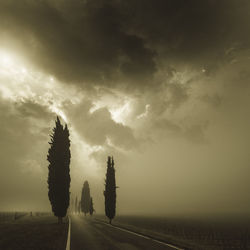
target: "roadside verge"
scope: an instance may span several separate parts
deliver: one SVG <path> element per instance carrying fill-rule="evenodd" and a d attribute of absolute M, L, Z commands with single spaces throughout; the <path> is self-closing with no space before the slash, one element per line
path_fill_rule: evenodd
<path fill-rule="evenodd" d="M 105 221 L 104 220 L 95 218 L 95 220 L 108 226 L 113 227 L 119 230 L 126 231 L 126 232 L 134 234 L 138 236 L 158 242 L 160 244 L 165 245 L 177 250 L 189 250 L 194 248 L 187 243 L 181 242 L 176 239 L 171 238 L 173 237 L 168 237 L 165 235 L 137 228 L 133 226 L 125 225 L 123 225 L 119 223 L 112 223 L 112 225 L 111 225 Z"/>

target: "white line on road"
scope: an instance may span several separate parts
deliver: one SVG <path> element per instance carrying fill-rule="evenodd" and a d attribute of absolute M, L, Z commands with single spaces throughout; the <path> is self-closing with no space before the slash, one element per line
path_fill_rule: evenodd
<path fill-rule="evenodd" d="M 185 249 L 181 248 L 175 246 L 171 244 L 166 243 L 162 241 L 154 239 L 150 237 L 137 233 L 134 232 L 123 228 L 121 228 L 117 226 L 111 225 L 102 221 L 99 220 L 97 221 L 106 225 L 117 229 L 123 231 L 128 232 L 128 233 L 136 235 L 142 238 L 144 238 L 150 240 L 151 240 L 160 244 L 170 247 L 174 249 L 180 250 L 184 250 Z"/>
<path fill-rule="evenodd" d="M 67 239 L 66 250 L 70 250 L 70 241 L 71 227 L 71 221 L 70 217 L 68 217 L 69 219 L 68 235 Z"/>

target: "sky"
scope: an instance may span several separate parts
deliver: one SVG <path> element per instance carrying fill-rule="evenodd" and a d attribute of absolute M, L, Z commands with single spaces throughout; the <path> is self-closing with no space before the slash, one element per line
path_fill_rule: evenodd
<path fill-rule="evenodd" d="M 97 0 L 0 0 L 0 211 L 50 211 L 47 183 L 48 169 L 47 155 L 50 137 L 57 115 L 69 126 L 71 143 L 71 198 L 79 197 L 84 181 L 88 179 L 96 213 L 104 213 L 104 199 L 103 195 L 107 156 L 112 155 L 115 161 L 117 188 L 117 214 L 169 215 L 178 214 L 245 213 L 250 212 L 250 132 L 250 35 L 249 31 L 250 15 L 250 2 L 246 0 L 192 0 L 188 1 L 182 0 Z"/>

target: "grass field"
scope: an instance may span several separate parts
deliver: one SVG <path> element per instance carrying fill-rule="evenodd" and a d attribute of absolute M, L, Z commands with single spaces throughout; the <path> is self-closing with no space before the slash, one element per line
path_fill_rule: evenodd
<path fill-rule="evenodd" d="M 68 223 L 67 219 L 64 219 L 64 223 L 60 225 L 55 217 L 49 214 L 37 214 L 30 216 L 30 213 L 17 219 L 12 219 L 15 217 L 8 215 L 9 220 L 3 219 L 0 222 L 0 249 L 9 250 L 65 250 L 66 246 L 67 235 L 68 227 Z M 1 218 L 4 218 L 3 213 Z"/>
<path fill-rule="evenodd" d="M 112 224 L 124 227 L 133 231 L 142 233 L 163 240 L 167 241 L 170 243 L 184 247 L 188 249 L 200 250 L 227 250 L 234 249 L 243 250 L 250 249 L 250 218 L 199 218 L 193 219 L 170 218 L 130 216 L 117 216 Z M 107 220 L 103 215 L 95 215 L 96 219 Z"/>

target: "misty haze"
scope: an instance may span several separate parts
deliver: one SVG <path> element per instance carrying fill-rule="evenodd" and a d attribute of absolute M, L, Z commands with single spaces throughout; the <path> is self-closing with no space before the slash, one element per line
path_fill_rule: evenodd
<path fill-rule="evenodd" d="M 250 78 L 250 2 L 246 0 L 154 0 L 18 0 L 0 0 L 0 243 L 0 250 L 25 249 L 107 250 L 166 249 L 198 249 L 207 250 L 250 249 Z"/>

